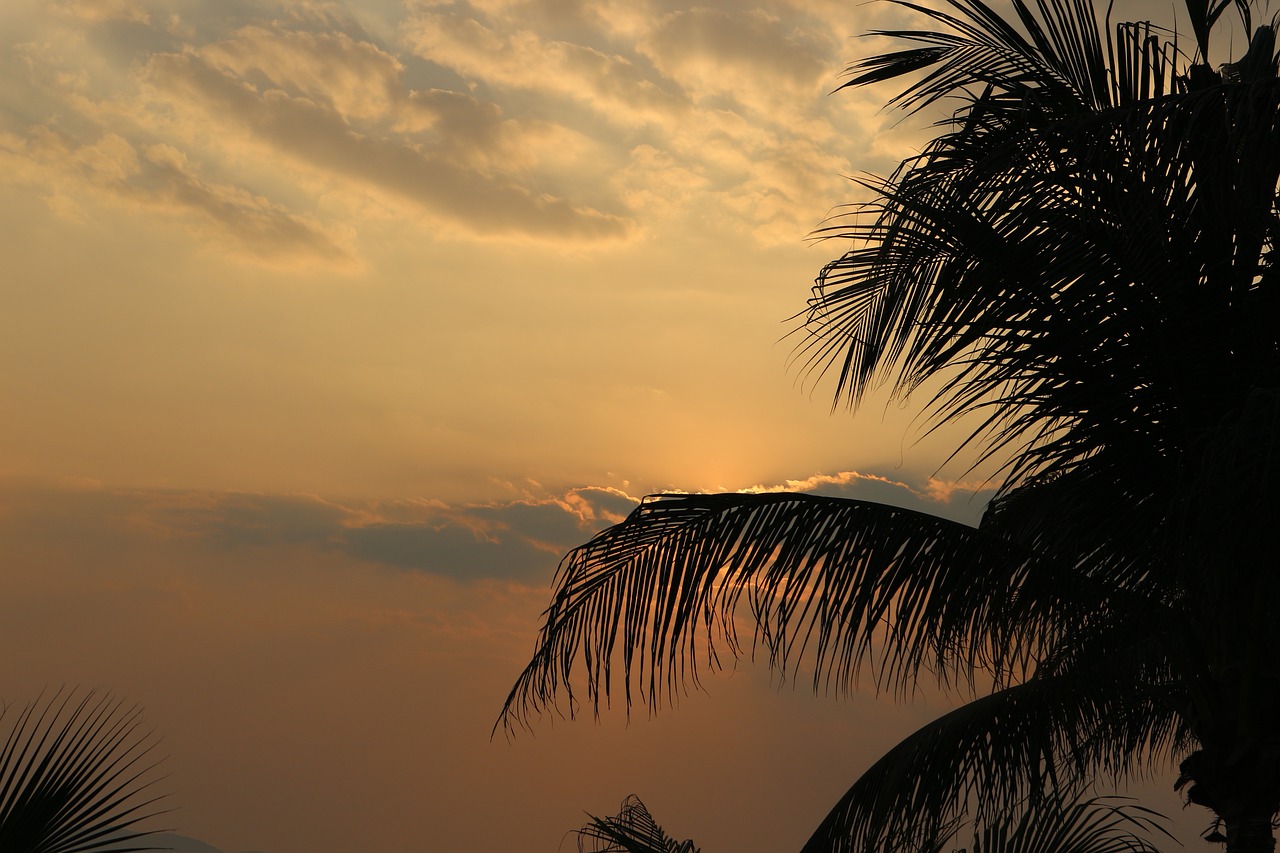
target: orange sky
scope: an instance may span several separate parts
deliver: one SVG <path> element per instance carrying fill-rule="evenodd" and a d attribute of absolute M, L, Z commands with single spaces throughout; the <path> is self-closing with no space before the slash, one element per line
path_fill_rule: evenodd
<path fill-rule="evenodd" d="M 829 387 L 800 384 L 785 336 L 818 268 L 842 247 L 805 241 L 833 208 L 856 197 L 846 175 L 890 170 L 922 131 L 878 110 L 886 92 L 831 92 L 847 62 L 876 45 L 850 37 L 895 22 L 888 8 L 830 0 L 469 0 L 276 0 L 7 0 L 0 8 L 0 221 L 5 263 L 0 330 L 0 545 L 6 589 L 0 600 L 1 698 L 26 701 L 47 684 L 101 685 L 143 705 L 164 739 L 179 831 L 228 851 L 287 853 L 430 850 L 554 851 L 587 810 L 612 814 L 626 793 L 638 793 L 677 836 L 693 835 L 708 852 L 794 849 L 865 764 L 939 708 L 858 697 L 839 703 L 770 689 L 766 674 L 749 666 L 658 718 L 539 727 L 536 737 L 490 743 L 488 730 L 531 645 L 557 557 L 652 491 L 793 487 L 893 501 L 975 520 L 983 499 L 942 463 L 949 437 L 914 444 L 913 409 L 874 403 L 856 418 L 829 411 Z"/>

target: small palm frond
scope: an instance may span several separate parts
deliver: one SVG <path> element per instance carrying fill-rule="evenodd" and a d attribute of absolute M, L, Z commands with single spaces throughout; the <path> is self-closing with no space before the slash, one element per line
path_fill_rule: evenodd
<path fill-rule="evenodd" d="M 1022 0 L 1012 0 L 1025 34 L 980 0 L 947 0 L 955 15 L 904 0 L 888 0 L 922 15 L 941 27 L 937 30 L 878 30 L 871 34 L 925 46 L 869 57 L 850 66 L 846 72 L 851 78 L 840 87 L 853 87 L 897 78 L 928 68 L 932 69 L 888 103 L 915 112 L 951 96 L 971 101 L 973 88 L 989 87 L 1054 116 L 1107 106 L 1111 100 L 1103 50 L 1093 5 L 1085 0 L 1057 3 L 1037 2 L 1035 12 Z"/>
<path fill-rule="evenodd" d="M 697 682 L 702 668 L 719 669 L 722 651 L 738 658 L 743 652 L 734 621 L 742 603 L 754 622 L 754 643 L 766 649 L 770 666 L 785 677 L 807 657 L 816 690 L 851 691 L 864 669 L 885 689 L 906 690 L 926 670 L 945 683 L 967 684 L 977 670 L 1002 678 L 1025 668 L 1044 645 L 1064 630 L 1086 631 L 1107 618 L 1109 600 L 1120 592 L 1104 578 L 1080 574 L 1074 566 L 1040 560 L 1035 553 L 973 528 L 922 513 L 879 504 L 802 494 L 650 496 L 625 520 L 569 554 L 562 563 L 533 658 L 512 688 L 499 721 L 508 727 L 556 704 L 558 690 L 567 696 L 571 716 L 577 709 L 571 678 L 580 666 L 585 670 L 588 700 L 596 712 L 610 701 L 614 666 L 620 661 L 627 708 L 638 701 L 654 709 Z"/>
<path fill-rule="evenodd" d="M 163 812 L 158 806 L 164 795 L 149 794 L 158 761 L 151 756 L 155 745 L 150 732 L 143 729 L 140 708 L 127 708 L 112 696 L 59 690 L 46 701 L 36 700 L 18 713 L 0 750 L 0 850 L 33 853 L 123 853 L 163 849 L 146 845 L 145 837 L 159 830 L 137 829 L 139 823 Z"/>
<path fill-rule="evenodd" d="M 590 821 L 581 829 L 576 831 L 579 853 L 699 853 L 699 849 L 689 840 L 678 842 L 668 836 L 656 822 L 637 796 L 630 795 L 624 799 L 618 815 L 604 818 L 588 815 Z"/>

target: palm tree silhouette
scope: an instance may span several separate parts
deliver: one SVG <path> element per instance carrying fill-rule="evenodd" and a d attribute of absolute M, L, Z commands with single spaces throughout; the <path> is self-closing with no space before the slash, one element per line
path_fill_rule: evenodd
<path fill-rule="evenodd" d="M 750 616 L 756 649 L 784 676 L 809 665 L 816 689 L 850 690 L 860 676 L 904 693 L 926 676 L 978 697 L 902 741 L 853 784 L 810 839 L 807 851 L 885 848 L 897 838 L 935 833 L 970 806 L 982 821 L 1040 793 L 1101 776 L 1121 778 L 1181 762 L 1176 786 L 1220 819 L 1229 853 L 1272 853 L 1272 822 L 1280 807 L 1280 565 L 1273 534 L 1280 526 L 1280 273 L 1275 249 L 1280 236 L 1280 89 L 1273 22 L 1254 28 L 1247 0 L 1186 0 L 1195 45 L 1151 24 L 1101 22 L 1089 0 L 1014 0 L 1015 24 L 977 0 L 949 0 L 942 11 L 894 0 L 929 19 L 928 29 L 885 32 L 911 46 L 854 64 L 849 87 L 918 74 L 891 103 L 911 111 L 956 98 L 961 105 L 936 139 L 887 179 L 864 179 L 875 201 L 852 207 L 820 234 L 855 242 L 818 277 L 797 350 L 805 370 L 834 377 L 837 400 L 854 404 L 884 380 L 906 396 L 931 379 L 941 383 L 926 409 L 936 425 L 975 415 L 979 422 L 964 444 L 1002 466 L 1001 485 L 977 529 L 894 507 L 798 494 L 656 496 L 564 559 L 532 660 L 505 701 L 502 722 L 520 724 L 564 695 L 577 708 L 570 675 L 583 666 L 589 703 L 598 711 L 620 667 L 626 703 L 660 704 L 719 664 L 718 654 L 742 655 L 735 616 Z M 1243 57 L 1215 68 L 1209 61 L 1212 29 L 1231 8 L 1252 38 Z"/>

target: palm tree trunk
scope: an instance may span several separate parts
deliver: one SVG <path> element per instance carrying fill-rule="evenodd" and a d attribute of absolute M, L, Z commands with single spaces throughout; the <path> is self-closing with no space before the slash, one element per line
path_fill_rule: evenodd
<path fill-rule="evenodd" d="M 1226 853 L 1274 853 L 1275 841 L 1273 834 L 1270 814 L 1263 815 L 1250 815 L 1226 820 Z"/>

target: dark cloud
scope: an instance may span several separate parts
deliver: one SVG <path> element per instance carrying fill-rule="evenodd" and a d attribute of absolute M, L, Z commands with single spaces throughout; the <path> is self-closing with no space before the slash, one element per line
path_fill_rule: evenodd
<path fill-rule="evenodd" d="M 143 503 L 134 513 L 160 527 L 228 547 L 262 547 L 304 545 L 315 546 L 341 546 L 343 529 L 360 517 L 353 510 L 307 495 L 269 495 L 246 493 L 187 493 L 163 494 L 148 498 L 147 493 L 139 493 Z"/>
<path fill-rule="evenodd" d="M 649 49 L 665 63 L 678 66 L 690 60 L 706 60 L 724 69 L 739 65 L 760 71 L 775 81 L 811 86 L 817 81 L 830 76 L 831 69 L 813 47 L 796 41 L 781 23 L 756 11 L 697 8 L 673 13 L 650 36 Z"/>
<path fill-rule="evenodd" d="M 603 528 L 624 518 L 637 504 L 636 499 L 615 489 L 583 486 L 543 498 L 472 504 L 446 504 L 438 501 L 336 502 L 306 495 L 144 490 L 113 490 L 94 487 L 22 483 L 13 480 L 0 482 L 0 532 L 9 542 L 32 536 L 65 542 L 88 552 L 125 549 L 177 539 L 220 553 L 290 549 L 344 555 L 363 562 L 468 581 L 495 579 L 540 586 L 548 583 L 562 555 Z M 934 482 L 920 490 L 883 478 L 849 472 L 787 483 L 787 489 L 891 504 L 976 524 L 990 491 Z M 778 491 L 775 486 L 754 491 Z"/>
<path fill-rule="evenodd" d="M 396 524 L 378 523 L 347 530 L 343 539 L 343 549 L 352 556 L 367 561 L 408 569 L 418 570 L 462 580 L 498 579 L 537 583 L 549 583 L 560 555 L 538 547 L 523 536 L 487 535 L 462 524 L 448 523 L 438 526 L 427 524 Z"/>
<path fill-rule="evenodd" d="M 616 518 L 613 508 L 634 503 L 607 489 L 578 489 L 540 501 L 528 500 L 472 505 L 420 501 L 335 503 L 314 496 L 216 492 L 105 489 L 89 485 L 31 484 L 11 480 L 0 483 L 0 536 L 11 542 L 32 536 L 66 543 L 89 552 L 122 551 L 178 539 L 216 552 L 259 551 L 282 548 L 345 555 L 364 562 L 425 572 L 461 580 L 499 579 L 542 585 L 548 582 L 561 556 Z"/>

